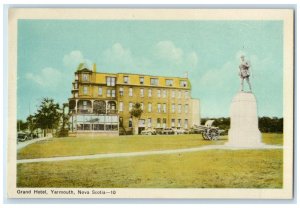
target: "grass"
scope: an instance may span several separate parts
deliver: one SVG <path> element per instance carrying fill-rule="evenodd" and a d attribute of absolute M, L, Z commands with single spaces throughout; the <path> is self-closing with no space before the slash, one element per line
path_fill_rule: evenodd
<path fill-rule="evenodd" d="M 276 145 L 283 145 L 283 134 L 273 133 L 263 133 L 262 136 L 262 140 L 265 144 Z"/>
<path fill-rule="evenodd" d="M 175 149 L 195 147 L 214 144 L 222 144 L 227 141 L 227 137 L 223 136 L 217 141 L 205 141 L 200 134 L 188 135 L 184 135 L 168 136 L 164 135 L 146 136 L 129 136 L 101 137 L 91 138 L 93 137 L 75 137 L 57 138 L 41 141 L 30 145 L 18 151 L 17 159 L 25 159 L 40 158 L 64 156 L 91 155 L 93 154 L 108 153 L 135 152 L 141 151 L 158 150 Z"/>
<path fill-rule="evenodd" d="M 138 157 L 99 159 L 41 163 L 18 164 L 17 169 L 17 187 L 57 187 L 114 188 L 122 188 L 126 187 L 131 188 L 282 188 L 282 169 L 283 165 L 282 156 L 282 150 L 274 150 L 212 150 L 181 154 L 157 155 Z"/>
<path fill-rule="evenodd" d="M 80 187 L 111 188 L 115 187 L 142 188 L 282 188 L 283 175 L 283 150 L 278 149 L 270 150 L 211 150 L 178 154 L 156 155 L 136 157 L 116 158 L 82 160 L 21 164 L 17 164 L 17 187 Z M 30 145 L 18 152 L 18 159 L 74 155 L 84 155 L 100 153 L 127 152 L 183 148 L 214 144 L 222 144 L 227 141 L 227 137 L 223 137 L 218 141 L 204 141 L 200 135 L 178 135 L 176 136 L 141 136 L 98 138 L 56 138 Z M 283 134 L 263 134 L 263 142 L 268 144 L 283 145 Z"/>

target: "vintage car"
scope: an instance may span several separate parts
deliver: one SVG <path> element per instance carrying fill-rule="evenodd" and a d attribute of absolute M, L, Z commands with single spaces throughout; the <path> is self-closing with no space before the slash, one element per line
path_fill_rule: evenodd
<path fill-rule="evenodd" d="M 171 128 L 163 128 L 162 133 L 163 134 L 167 135 L 172 134 L 174 134 L 175 133 L 173 129 Z"/>
<path fill-rule="evenodd" d="M 28 140 L 28 135 L 24 132 L 18 132 L 17 135 L 17 141 L 20 142 L 18 141 L 23 142 L 27 140 Z"/>
<path fill-rule="evenodd" d="M 176 127 L 172 128 L 174 132 L 174 134 L 188 134 L 188 130 L 184 129 L 180 127 L 174 128 Z"/>
<path fill-rule="evenodd" d="M 148 128 L 146 129 L 142 131 L 141 130 L 141 135 L 156 135 L 156 130 L 151 128 Z"/>

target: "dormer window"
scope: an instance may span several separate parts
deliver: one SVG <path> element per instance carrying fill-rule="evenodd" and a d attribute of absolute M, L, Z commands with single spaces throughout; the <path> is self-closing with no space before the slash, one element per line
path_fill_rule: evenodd
<path fill-rule="evenodd" d="M 158 79 L 156 78 L 151 78 L 150 80 L 150 84 L 156 86 L 158 85 Z"/>
<path fill-rule="evenodd" d="M 88 81 L 89 79 L 88 74 L 82 74 L 82 80 L 84 81 Z"/>
<path fill-rule="evenodd" d="M 140 77 L 139 80 L 140 80 L 140 84 L 143 85 L 144 83 L 144 77 Z"/>
<path fill-rule="evenodd" d="M 107 86 L 115 86 L 115 82 L 116 78 L 114 77 L 106 77 L 106 80 Z"/>
<path fill-rule="evenodd" d="M 122 77 L 124 78 L 123 82 L 124 80 L 124 84 L 128 84 L 129 82 L 129 77 L 127 76 Z"/>
<path fill-rule="evenodd" d="M 183 87 L 187 87 L 187 81 L 183 80 L 180 81 L 180 86 Z"/>
<path fill-rule="evenodd" d="M 173 80 L 171 79 L 166 79 L 166 86 L 173 86 Z"/>

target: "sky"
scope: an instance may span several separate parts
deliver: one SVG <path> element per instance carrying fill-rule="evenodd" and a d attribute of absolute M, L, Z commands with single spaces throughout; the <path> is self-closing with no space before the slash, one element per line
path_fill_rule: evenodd
<path fill-rule="evenodd" d="M 39 104 L 44 97 L 52 98 L 61 104 L 68 101 L 71 96 L 72 81 L 74 80 L 74 73 L 79 63 L 85 62 L 89 67 L 96 62 L 98 72 L 110 72 L 115 73 L 122 72 L 169 76 L 183 76 L 187 71 L 192 87 L 192 97 L 200 100 L 201 117 L 229 117 L 229 110 L 231 101 L 240 88 L 240 79 L 238 75 L 238 68 L 241 55 L 245 55 L 250 62 L 252 75 L 250 79 L 257 102 L 259 116 L 283 117 L 283 21 L 158 21 L 69 20 L 18 20 L 17 105 L 17 117 L 24 120 L 36 111 Z"/>

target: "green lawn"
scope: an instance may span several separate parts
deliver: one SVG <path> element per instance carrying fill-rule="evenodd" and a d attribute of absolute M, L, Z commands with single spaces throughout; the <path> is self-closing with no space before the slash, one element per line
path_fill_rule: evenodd
<path fill-rule="evenodd" d="M 52 157 L 66 156 L 89 155 L 103 153 L 113 153 L 130 152 L 154 150 L 159 150 L 174 149 L 196 147 L 205 145 L 220 144 L 227 142 L 227 136 L 223 136 L 217 141 L 210 141 L 204 140 L 200 134 L 192 134 L 188 135 L 164 136 L 161 135 L 151 136 L 129 136 L 101 137 L 91 138 L 93 137 L 75 137 L 57 138 L 41 141 L 30 145 L 18 151 L 17 159 L 26 159 Z M 283 141 L 283 134 L 263 134 L 263 143 L 270 144 L 282 145 Z"/>
<path fill-rule="evenodd" d="M 223 136 L 217 141 L 205 141 L 200 134 L 188 135 L 180 135 L 168 136 L 164 135 L 146 136 L 129 136 L 101 137 L 94 138 L 90 137 L 77 137 L 57 138 L 41 141 L 30 145 L 18 151 L 18 159 L 26 159 L 39 158 L 63 156 L 88 155 L 103 153 L 111 153 L 132 152 L 154 150 L 176 149 L 194 147 L 205 145 L 218 144 L 222 144 L 227 141 L 227 137 Z"/>
<path fill-rule="evenodd" d="M 57 162 L 52 162 L 24 164 L 18 164 L 17 169 L 17 187 L 73 187 L 118 188 L 126 187 L 133 188 L 239 188 L 282 188 L 282 170 L 283 166 L 282 157 L 282 150 L 274 149 L 272 150 L 211 150 L 191 153 L 134 157 L 102 159 L 81 160 Z"/>
<path fill-rule="evenodd" d="M 17 187 L 23 187 L 112 187 L 171 188 L 179 187 L 202 188 L 282 188 L 282 180 L 283 152 L 280 148 L 270 150 L 211 150 L 189 153 L 174 154 L 119 158 L 80 160 L 56 162 L 17 164 Z M 124 152 L 165 149 L 185 148 L 213 144 L 221 144 L 227 142 L 227 137 L 222 137 L 222 139 L 216 142 L 204 141 L 200 135 L 181 135 L 179 136 L 139 136 L 104 138 L 57 138 L 39 143 L 33 144 L 21 150 L 18 155 L 19 158 L 33 158 L 68 155 L 81 155 L 114 152 Z M 273 144 L 282 145 L 283 139 L 283 134 L 263 134 L 263 141 L 268 144 Z"/>

